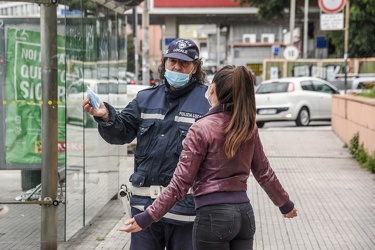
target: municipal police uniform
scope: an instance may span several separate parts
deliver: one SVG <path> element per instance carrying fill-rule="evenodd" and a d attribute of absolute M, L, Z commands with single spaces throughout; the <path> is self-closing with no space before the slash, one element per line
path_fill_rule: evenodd
<path fill-rule="evenodd" d="M 147 208 L 169 183 L 177 166 L 182 147 L 182 143 L 190 127 L 195 120 L 208 112 L 210 106 L 204 95 L 208 87 L 198 82 L 193 77 L 187 85 L 180 89 L 171 91 L 168 87 L 168 83 L 140 91 L 135 98 L 119 114 L 110 104 L 104 103 L 108 109 L 110 120 L 104 123 L 100 118 L 95 118 L 99 124 L 98 129 L 100 134 L 104 140 L 111 144 L 122 144 L 131 143 L 136 137 L 137 141 L 134 157 L 134 173 L 130 176 L 131 188 L 133 195 L 131 199 L 132 212 L 133 216 Z M 145 249 L 151 249 L 152 241 L 159 245 L 168 244 L 161 241 L 168 241 L 169 236 L 161 237 L 158 231 L 163 231 L 162 235 L 170 231 L 170 238 L 175 238 L 172 244 L 180 244 L 179 249 L 191 249 L 191 231 L 195 216 L 194 200 L 189 193 L 185 199 L 177 203 L 161 221 L 137 233 L 132 233 L 132 242 L 137 240 L 137 245 L 133 242 L 132 249 L 140 250 Z M 177 228 L 184 228 L 179 238 L 172 235 Z M 183 248 L 184 241 L 189 241 L 186 248 Z"/>

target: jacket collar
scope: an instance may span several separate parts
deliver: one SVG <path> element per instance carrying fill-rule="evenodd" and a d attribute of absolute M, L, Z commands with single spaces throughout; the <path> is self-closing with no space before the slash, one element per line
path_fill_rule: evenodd
<path fill-rule="evenodd" d="M 195 78 L 191 78 L 188 84 L 180 89 L 173 90 L 170 88 L 170 84 L 168 83 L 166 79 L 165 80 L 165 84 L 167 88 L 166 93 L 168 98 L 172 100 L 179 98 L 191 92 L 195 87 L 198 83 Z"/>
<path fill-rule="evenodd" d="M 229 111 L 225 105 L 219 105 L 214 107 L 213 107 L 209 109 L 209 110 L 205 115 L 201 117 L 196 119 L 197 120 L 201 119 L 202 118 L 213 114 Z"/>

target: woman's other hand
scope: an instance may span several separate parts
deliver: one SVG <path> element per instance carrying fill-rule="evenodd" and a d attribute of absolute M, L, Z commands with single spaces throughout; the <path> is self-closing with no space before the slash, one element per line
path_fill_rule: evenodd
<path fill-rule="evenodd" d="M 123 227 L 119 229 L 120 231 L 133 233 L 141 231 L 142 229 L 137 223 L 134 218 L 131 219 L 126 221 L 125 223 L 125 227 Z"/>
<path fill-rule="evenodd" d="M 284 214 L 284 218 L 293 218 L 297 216 L 297 210 L 298 209 L 294 208 L 289 212 L 290 213 Z"/>

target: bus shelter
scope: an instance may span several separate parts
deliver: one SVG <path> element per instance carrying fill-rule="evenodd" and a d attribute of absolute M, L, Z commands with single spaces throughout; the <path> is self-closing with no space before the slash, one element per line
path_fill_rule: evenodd
<path fill-rule="evenodd" d="M 126 171 L 133 168 L 127 156 L 126 146 L 115 146 L 107 144 L 99 135 L 96 124 L 91 117 L 83 112 L 81 103 L 86 96 L 87 86 L 100 94 L 100 98 L 118 107 L 124 107 L 127 101 L 126 72 L 126 17 L 124 12 L 142 1 L 103 1 L 113 7 L 109 8 L 94 1 L 62 1 L 65 5 L 53 0 L 25 1 L 39 4 L 40 16 L 33 18 L 14 18 L 10 15 L 0 17 L 0 170 L 1 185 L 0 204 L 6 204 L 10 207 L 9 215 L 0 220 L 1 242 L 20 242 L 19 234 L 14 234 L 17 229 L 20 233 L 25 225 L 34 228 L 35 241 L 29 244 L 40 244 L 42 249 L 57 249 L 57 241 L 66 241 L 93 219 L 109 200 L 116 196 L 120 185 L 127 177 Z M 18 214 L 22 214 L 22 224 L 14 223 L 10 229 L 5 226 Z"/>

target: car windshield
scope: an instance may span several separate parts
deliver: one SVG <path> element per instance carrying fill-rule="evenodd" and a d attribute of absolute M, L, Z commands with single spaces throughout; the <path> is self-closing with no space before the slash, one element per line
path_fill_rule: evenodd
<path fill-rule="evenodd" d="M 272 83 L 268 83 L 260 84 L 256 91 L 257 94 L 276 93 L 280 93 L 287 92 L 288 90 L 289 82 L 270 82 Z"/>
<path fill-rule="evenodd" d="M 330 83 L 340 90 L 344 90 L 345 88 L 345 81 L 343 80 L 333 80 L 335 81 L 330 81 Z M 353 88 L 353 84 L 352 80 L 347 80 L 347 89 L 351 89 Z"/>

